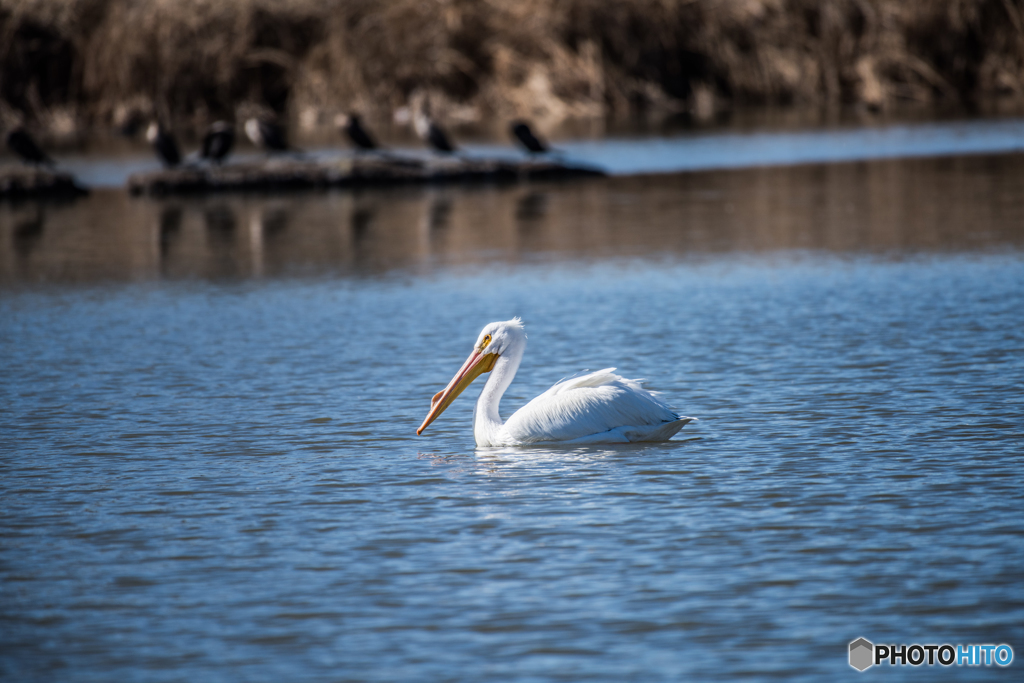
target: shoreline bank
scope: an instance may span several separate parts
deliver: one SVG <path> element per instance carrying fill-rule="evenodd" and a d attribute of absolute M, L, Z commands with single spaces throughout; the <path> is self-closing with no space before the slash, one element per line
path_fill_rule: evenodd
<path fill-rule="evenodd" d="M 972 106 L 986 98 L 1019 100 L 1024 92 L 1024 40 L 1020 38 L 1021 8 L 1002 0 L 912 0 L 750 0 L 746 2 L 627 0 L 535 0 L 482 3 L 401 0 L 382 6 L 367 1 L 163 0 L 135 3 L 124 0 L 10 0 L 0 8 L 0 119 L 25 121 L 49 139 L 70 138 L 93 126 L 127 130 L 156 115 L 181 126 L 201 127 L 216 119 L 238 120 L 259 113 L 290 119 L 301 130 L 324 125 L 338 112 L 356 110 L 379 122 L 402 116 L 414 102 L 427 102 L 437 117 L 452 125 L 525 117 L 537 121 L 542 130 L 568 118 L 619 115 L 633 111 L 678 112 L 704 121 L 734 107 L 750 104 L 852 106 L 880 112 L 904 104 Z"/>

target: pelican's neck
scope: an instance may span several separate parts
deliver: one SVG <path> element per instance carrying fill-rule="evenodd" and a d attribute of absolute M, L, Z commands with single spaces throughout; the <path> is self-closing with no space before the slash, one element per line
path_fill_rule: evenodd
<path fill-rule="evenodd" d="M 499 412 L 499 406 L 501 398 L 513 380 L 520 364 L 525 350 L 525 338 L 511 345 L 497 360 L 477 401 L 474 411 L 474 435 L 477 446 L 484 447 L 501 445 L 498 434 L 503 425 Z"/>

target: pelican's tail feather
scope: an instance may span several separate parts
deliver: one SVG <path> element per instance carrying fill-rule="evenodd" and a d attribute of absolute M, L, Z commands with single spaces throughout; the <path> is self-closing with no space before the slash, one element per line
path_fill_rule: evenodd
<path fill-rule="evenodd" d="M 680 417 L 679 419 L 671 422 L 667 422 L 660 425 L 643 427 L 631 429 L 626 435 L 630 442 L 661 442 L 669 440 L 684 427 L 687 423 L 691 422 L 693 418 L 685 417 Z"/>

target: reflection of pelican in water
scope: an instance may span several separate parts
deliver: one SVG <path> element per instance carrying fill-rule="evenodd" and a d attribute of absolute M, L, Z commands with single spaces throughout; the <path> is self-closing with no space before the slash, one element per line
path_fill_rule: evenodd
<path fill-rule="evenodd" d="M 521 362 L 526 346 L 526 335 L 520 319 L 490 323 L 481 331 L 473 351 L 447 387 L 433 397 L 430 411 L 416 434 L 421 434 L 481 373 L 492 372 L 478 399 L 474 413 L 474 433 L 476 444 L 481 447 L 560 443 L 565 444 L 646 442 L 668 440 L 693 418 L 680 416 L 654 394 L 642 388 L 638 382 L 614 374 L 612 368 L 561 381 L 517 411 L 503 424 L 498 411 L 500 399 L 511 383 Z"/>

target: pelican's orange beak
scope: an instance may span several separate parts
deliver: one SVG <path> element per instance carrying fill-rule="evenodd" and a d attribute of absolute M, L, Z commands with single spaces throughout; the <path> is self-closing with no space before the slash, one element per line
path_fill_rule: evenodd
<path fill-rule="evenodd" d="M 416 432 L 418 436 L 481 374 L 492 370 L 498 357 L 497 353 L 483 353 L 479 350 L 474 350 L 467 359 L 445 389 L 432 396 L 430 411 Z"/>

